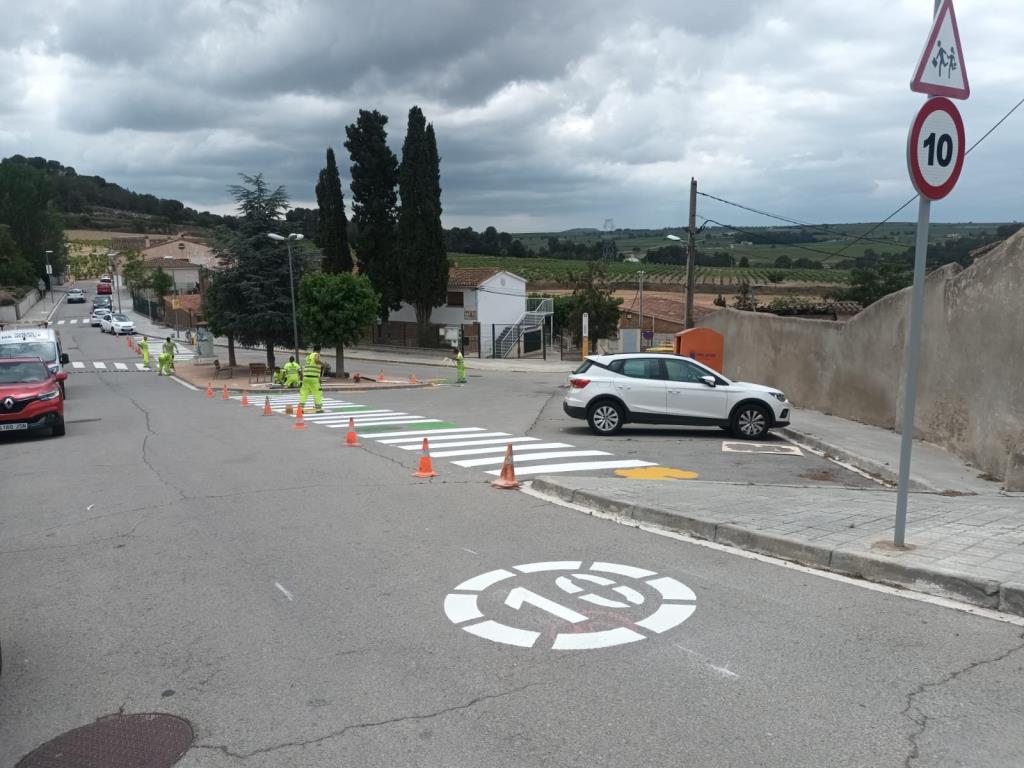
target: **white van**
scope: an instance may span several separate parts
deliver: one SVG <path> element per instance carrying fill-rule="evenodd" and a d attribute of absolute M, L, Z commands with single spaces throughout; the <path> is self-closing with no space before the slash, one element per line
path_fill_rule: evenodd
<path fill-rule="evenodd" d="M 51 328 L 43 326 L 6 326 L 0 333 L 0 358 L 27 357 L 36 357 L 43 361 L 52 373 L 58 373 L 69 361 L 69 356 L 62 352 L 59 335 Z M 60 382 L 63 394 L 65 389 L 64 382 Z"/>

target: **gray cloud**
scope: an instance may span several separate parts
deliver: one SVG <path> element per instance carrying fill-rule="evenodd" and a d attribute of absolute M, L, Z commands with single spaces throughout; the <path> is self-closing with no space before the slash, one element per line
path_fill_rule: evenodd
<path fill-rule="evenodd" d="M 906 85 L 928 29 L 928 8 L 874 1 L 843 5 L 825 0 L 729 0 L 710 4 L 652 0 L 612 5 L 601 0 L 478 2 L 471 0 L 405 0 L 379 4 L 318 0 L 53 1 L 44 9 L 0 0 L 5 25 L 0 28 L 0 154 L 41 154 L 143 191 L 223 211 L 230 201 L 224 189 L 242 173 L 262 171 L 271 182 L 285 184 L 296 202 L 309 204 L 326 146 L 333 145 L 345 172 L 344 129 L 362 107 L 389 113 L 391 144 L 399 153 L 409 106 L 419 104 L 436 127 L 441 155 L 446 224 L 514 223 L 524 229 L 599 225 L 608 217 L 621 226 L 680 224 L 690 175 L 710 192 L 806 220 L 868 220 L 882 218 L 913 193 L 905 169 L 905 131 L 921 100 Z M 960 23 L 974 94 L 962 107 L 970 139 L 991 126 L 1020 95 L 1015 90 L 1024 58 L 1011 28 L 993 19 L 1014 17 L 1017 0 L 958 0 Z M 1012 158 L 1020 155 L 1024 139 L 1016 116 L 970 156 L 959 188 L 932 212 L 939 219 L 989 220 L 1019 217 Z M 739 223 L 769 223 L 732 209 L 723 212 L 709 205 L 705 215 Z"/>

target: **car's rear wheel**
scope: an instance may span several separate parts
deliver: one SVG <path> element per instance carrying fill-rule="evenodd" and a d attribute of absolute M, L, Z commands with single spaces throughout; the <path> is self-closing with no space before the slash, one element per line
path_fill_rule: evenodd
<path fill-rule="evenodd" d="M 54 437 L 64 436 L 66 432 L 65 422 L 62 417 L 56 424 L 52 427 L 51 434 Z"/>
<path fill-rule="evenodd" d="M 740 406 L 733 415 L 731 422 L 732 432 L 739 438 L 751 440 L 759 439 L 766 435 L 770 427 L 770 415 L 765 407 L 752 403 Z"/>
<path fill-rule="evenodd" d="M 620 431 L 624 422 L 624 410 L 620 405 L 612 401 L 601 401 L 590 407 L 587 413 L 587 420 L 590 427 L 593 432 L 600 435 L 611 435 Z"/>

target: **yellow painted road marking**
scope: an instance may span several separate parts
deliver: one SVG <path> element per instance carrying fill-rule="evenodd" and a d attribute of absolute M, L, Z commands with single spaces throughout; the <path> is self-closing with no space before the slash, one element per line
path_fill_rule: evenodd
<path fill-rule="evenodd" d="M 659 480 L 682 479 L 695 479 L 699 477 L 698 473 L 690 471 L 667 467 L 655 466 L 645 467 L 616 470 L 614 474 L 631 479 Z"/>

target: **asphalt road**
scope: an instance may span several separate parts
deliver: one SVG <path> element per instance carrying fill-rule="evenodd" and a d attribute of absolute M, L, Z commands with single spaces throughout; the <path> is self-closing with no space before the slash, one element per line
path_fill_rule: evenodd
<path fill-rule="evenodd" d="M 1022 628 L 625 527 L 517 493 L 492 489 L 479 470 L 438 463 L 442 475 L 429 482 L 411 477 L 418 456 L 371 441 L 347 450 L 337 429 L 294 430 L 290 421 L 203 396 L 155 373 L 73 373 L 64 439 L 14 437 L 0 441 L 0 634 L 5 658 L 0 690 L 0 766 L 9 766 L 47 739 L 112 712 L 169 712 L 189 719 L 198 737 L 182 766 L 780 766 L 1018 766 L 1024 763 L 1024 639 Z M 551 395 L 549 381 L 508 374 L 491 388 L 490 375 L 465 387 L 369 395 L 368 405 L 417 397 L 420 410 L 526 431 L 541 429 L 550 407 L 517 413 Z M 86 327 L 61 332 L 72 359 L 116 359 L 125 343 Z M 555 650 L 555 645 L 609 629 L 635 632 L 637 642 L 587 650 Z M 469 602 L 485 617 L 534 637 L 532 648 L 486 640 Z M 660 604 L 696 606 L 683 623 L 658 631 L 642 624 Z M 650 576 L 612 573 L 602 562 L 643 568 L 692 589 L 661 594 Z M 565 571 L 516 572 L 514 565 L 555 562 Z M 466 580 L 504 568 L 510 575 L 487 586 Z"/>

